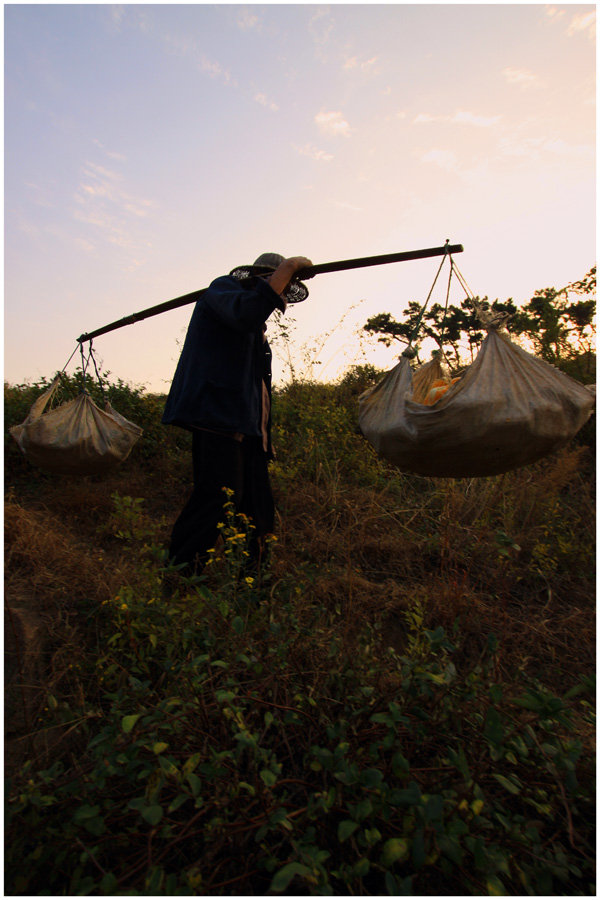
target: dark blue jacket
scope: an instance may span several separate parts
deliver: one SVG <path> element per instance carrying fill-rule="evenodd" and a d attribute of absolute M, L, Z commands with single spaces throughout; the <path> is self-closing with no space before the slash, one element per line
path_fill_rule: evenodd
<path fill-rule="evenodd" d="M 240 282 L 229 275 L 215 280 L 195 305 L 181 355 L 173 379 L 161 422 L 191 430 L 196 427 L 261 436 L 262 385 L 263 379 L 271 396 L 271 353 L 268 343 L 263 340 L 263 325 L 275 308 L 283 309 L 283 301 L 263 279 Z"/>

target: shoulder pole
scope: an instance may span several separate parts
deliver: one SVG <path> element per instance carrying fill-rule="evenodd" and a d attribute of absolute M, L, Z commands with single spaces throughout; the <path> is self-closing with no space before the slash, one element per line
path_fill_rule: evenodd
<path fill-rule="evenodd" d="M 414 260 L 463 252 L 464 248 L 461 244 L 451 245 L 447 242 L 444 246 L 340 261 L 315 265 L 299 270 L 294 277 L 299 280 L 306 280 L 320 274 L 405 261 Z M 159 304 L 142 311 L 124 317 L 108 325 L 104 326 L 89 333 L 84 333 L 77 338 L 78 343 L 84 343 L 98 336 L 170 310 L 194 303 L 206 292 L 207 288 L 203 288 Z"/>

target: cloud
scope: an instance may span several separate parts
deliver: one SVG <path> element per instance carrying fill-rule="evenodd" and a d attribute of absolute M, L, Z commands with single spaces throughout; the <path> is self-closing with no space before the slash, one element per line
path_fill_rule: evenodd
<path fill-rule="evenodd" d="M 315 122 L 321 131 L 326 134 L 336 136 L 340 135 L 346 137 L 350 135 L 351 129 L 348 122 L 344 118 L 342 113 L 338 111 L 330 111 L 328 112 L 322 111 L 315 116 Z"/>
<path fill-rule="evenodd" d="M 378 57 L 375 56 L 368 60 L 360 61 L 356 55 L 347 59 L 342 67 L 346 70 L 358 69 L 363 72 L 370 72 L 378 61 Z"/>
<path fill-rule="evenodd" d="M 239 12 L 236 23 L 239 28 L 243 30 L 247 30 L 255 28 L 258 26 L 260 21 L 258 16 L 252 12 L 250 7 L 244 5 Z"/>
<path fill-rule="evenodd" d="M 537 87 L 540 85 L 540 81 L 537 75 L 526 69 L 520 69 L 508 67 L 503 69 L 502 73 L 509 84 L 515 84 L 524 87 Z"/>
<path fill-rule="evenodd" d="M 107 150 L 105 146 L 102 142 L 95 138 L 92 142 L 93 144 L 102 150 L 109 159 L 119 161 L 126 161 L 126 157 L 122 154 L 115 151 L 111 151 Z"/>
<path fill-rule="evenodd" d="M 333 154 L 329 153 L 325 151 L 317 148 L 313 145 L 307 144 L 302 147 L 294 147 L 300 155 L 305 155 L 314 160 L 328 162 L 334 158 Z"/>
<path fill-rule="evenodd" d="M 403 120 L 407 118 L 408 113 L 404 110 L 398 110 L 394 113 L 390 113 L 385 116 L 385 121 L 389 123 L 390 122 L 394 122 L 397 120 Z"/>
<path fill-rule="evenodd" d="M 595 11 L 584 14 L 576 14 L 571 20 L 567 28 L 567 35 L 572 36 L 582 32 L 587 32 L 590 39 L 595 39 L 596 33 L 596 20 Z"/>
<path fill-rule="evenodd" d="M 206 73 L 213 79 L 217 78 L 221 80 L 226 84 L 236 84 L 228 69 L 226 69 L 217 61 L 209 59 L 204 53 L 200 53 L 196 63 L 198 69 L 202 72 Z"/>
<path fill-rule="evenodd" d="M 237 87 L 237 83 L 228 69 L 216 60 L 209 58 L 201 49 L 197 41 L 189 36 L 174 35 L 167 33 L 161 36 L 168 53 L 182 58 L 189 58 L 198 70 L 206 74 L 211 78 L 221 80 L 224 84 Z"/>
<path fill-rule="evenodd" d="M 278 111 L 279 107 L 276 103 L 269 100 L 264 93 L 257 93 L 254 97 L 255 102 L 259 103 L 272 111 Z"/>
<path fill-rule="evenodd" d="M 112 25 L 119 31 L 126 11 L 123 5 L 114 4 L 109 7 L 109 15 Z"/>
<path fill-rule="evenodd" d="M 500 121 L 501 117 L 500 115 L 492 116 L 479 116 L 467 111 L 458 111 L 451 120 L 454 122 L 464 124 L 470 124 L 479 127 L 490 127 L 496 124 Z"/>
<path fill-rule="evenodd" d="M 497 124 L 501 120 L 501 115 L 489 116 L 485 116 L 477 115 L 468 111 L 460 110 L 451 115 L 442 115 L 436 116 L 425 113 L 418 114 L 413 121 L 414 124 L 419 124 L 435 122 L 443 122 L 453 124 L 466 124 L 478 127 L 491 127 Z"/>
<path fill-rule="evenodd" d="M 545 8 L 546 15 L 550 18 L 552 18 L 557 20 L 565 16 L 566 13 L 564 9 L 559 9 L 555 7 L 549 6 Z"/>
<path fill-rule="evenodd" d="M 333 19 L 328 8 L 319 7 L 309 21 L 308 28 L 310 34 L 318 50 L 325 46 L 329 41 L 334 25 Z"/>
<path fill-rule="evenodd" d="M 74 196 L 75 205 L 72 212 L 77 222 L 90 226 L 96 231 L 96 237 L 100 236 L 107 242 L 129 250 L 148 246 L 147 242 L 139 237 L 137 221 L 144 220 L 155 206 L 153 201 L 132 194 L 126 189 L 124 176 L 118 171 L 94 161 L 87 161 L 82 168 L 80 181 Z M 82 247 L 85 242 L 91 245 L 86 235 L 80 234 L 78 238 Z"/>
<path fill-rule="evenodd" d="M 457 171 L 457 159 L 454 153 L 450 151 L 441 149 L 432 149 L 421 156 L 422 162 L 434 164 L 447 171 Z"/>
<path fill-rule="evenodd" d="M 596 32 L 596 14 L 594 9 L 586 13 L 576 13 L 568 22 L 566 29 L 566 33 L 570 38 L 582 32 L 586 33 L 590 39 L 595 40 Z M 554 21 L 566 21 L 567 11 L 565 8 L 560 9 L 551 6 L 546 8 L 546 15 Z"/>
<path fill-rule="evenodd" d="M 538 159 L 550 156 L 579 160 L 587 158 L 593 159 L 595 154 L 593 145 L 582 144 L 570 144 L 561 138 L 549 137 L 538 137 L 515 140 L 506 138 L 501 141 L 500 150 L 504 155 L 518 157 L 527 157 L 531 159 Z"/>
<path fill-rule="evenodd" d="M 336 200 L 332 200 L 332 204 L 343 209 L 347 209 L 352 211 L 361 212 L 363 211 L 363 208 L 350 204 L 351 203 Z"/>

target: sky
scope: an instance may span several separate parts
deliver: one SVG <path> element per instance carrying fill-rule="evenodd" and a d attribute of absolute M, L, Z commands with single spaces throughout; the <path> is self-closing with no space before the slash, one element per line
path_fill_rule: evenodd
<path fill-rule="evenodd" d="M 305 256 L 317 263 L 460 243 L 465 250 L 454 259 L 473 294 L 524 303 L 545 286 L 560 288 L 583 277 L 595 263 L 596 237 L 595 132 L 595 5 L 499 4 L 240 4 L 4 5 L 4 95 L 5 231 L 4 254 L 4 378 L 13 385 L 55 375 L 77 348 L 76 337 L 128 315 L 198 289 L 266 251 Z M 287 341 L 278 322 L 269 320 L 276 384 L 295 376 L 332 380 L 355 362 L 392 367 L 402 347 L 384 348 L 361 330 L 369 316 L 388 311 L 397 319 L 410 300 L 426 301 L 440 262 L 430 259 L 318 276 L 307 282 L 310 298 L 286 312 Z M 114 378 L 159 393 L 167 393 L 193 307 L 188 306 L 98 337 L 93 344 L 100 366 Z M 442 276 L 430 302 L 444 302 L 447 282 Z M 460 302 L 465 293 L 453 282 L 450 302 Z M 66 370 L 71 375 L 79 358 L 77 353 Z"/>

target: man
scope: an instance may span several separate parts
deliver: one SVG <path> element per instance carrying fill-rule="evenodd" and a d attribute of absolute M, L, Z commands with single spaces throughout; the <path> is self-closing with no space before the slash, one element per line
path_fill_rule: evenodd
<path fill-rule="evenodd" d="M 196 304 L 165 407 L 162 422 L 192 431 L 193 492 L 173 527 L 169 555 L 173 565 L 183 564 L 182 575 L 200 574 L 218 537 L 218 523 L 223 520 L 224 486 L 231 489 L 236 510 L 249 516 L 255 529 L 250 551 L 255 562 L 260 562 L 264 536 L 274 529 L 274 505 L 268 474 L 268 461 L 273 458 L 270 435 L 271 375 L 271 355 L 265 332 L 267 319 L 276 308 L 285 313 L 289 292 L 304 287 L 291 280 L 297 271 L 313 264 L 304 256 L 285 258 L 278 254 L 268 253 L 260 255 L 253 265 L 216 279 Z"/>

